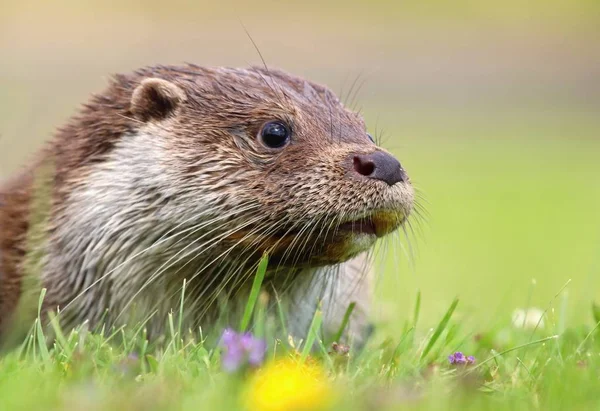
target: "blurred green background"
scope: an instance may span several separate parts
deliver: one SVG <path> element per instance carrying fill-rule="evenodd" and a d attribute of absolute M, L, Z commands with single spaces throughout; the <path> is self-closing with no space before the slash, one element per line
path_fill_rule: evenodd
<path fill-rule="evenodd" d="M 600 295 L 600 1 L 494 1 L 322 1 L 282 2 L 262 0 L 242 2 L 126 1 L 115 4 L 99 1 L 2 1 L 0 8 L 0 178 L 16 171 L 91 92 L 101 90 L 109 73 L 128 71 L 147 64 L 192 62 L 204 65 L 244 66 L 262 63 L 244 30 L 246 26 L 268 63 L 326 84 L 343 97 L 353 100 L 350 90 L 358 91 L 354 105 L 362 110 L 374 134 L 381 135 L 385 146 L 398 155 L 425 198 L 429 216 L 411 242 L 415 256 L 409 259 L 398 241 L 388 241 L 380 273 L 380 317 L 393 321 L 410 316 L 417 289 L 423 293 L 422 318 L 427 325 L 437 321 L 455 296 L 461 297 L 460 313 L 477 327 L 508 321 L 515 307 L 546 306 L 569 279 L 573 280 L 557 300 L 565 302 L 570 322 L 590 322 L 589 304 Z"/>

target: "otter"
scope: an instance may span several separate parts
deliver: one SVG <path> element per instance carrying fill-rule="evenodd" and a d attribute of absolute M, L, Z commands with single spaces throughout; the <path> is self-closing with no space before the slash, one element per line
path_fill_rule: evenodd
<path fill-rule="evenodd" d="M 178 309 L 185 279 L 185 325 L 196 327 L 210 320 L 212 314 L 242 298 L 262 256 L 268 254 L 268 266 L 263 286 L 290 302 L 288 331 L 302 337 L 320 303 L 326 331 L 339 326 L 350 302 L 356 305 L 346 333 L 357 339 L 364 338 L 369 328 L 369 282 L 373 272 L 368 257 L 375 242 L 405 224 L 413 207 L 414 191 L 401 162 L 374 142 L 359 114 L 347 109 L 329 88 L 271 68 L 207 68 L 190 64 L 176 66 L 155 66 L 113 76 L 106 90 L 92 97 L 68 123 L 59 129 L 27 169 L 0 187 L 0 333 L 6 334 L 19 319 L 20 306 L 35 312 L 40 289 L 46 289 L 42 313 L 57 311 L 62 325 L 72 327 L 87 320 L 90 324 L 130 324 L 135 320 L 149 321 L 147 326 L 160 332 L 170 311 Z"/>

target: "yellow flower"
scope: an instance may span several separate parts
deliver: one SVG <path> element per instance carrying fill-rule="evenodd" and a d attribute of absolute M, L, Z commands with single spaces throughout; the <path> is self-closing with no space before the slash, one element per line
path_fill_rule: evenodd
<path fill-rule="evenodd" d="M 248 409 L 253 411 L 306 410 L 320 410 L 330 408 L 334 400 L 334 393 L 322 368 L 316 364 L 303 363 L 291 358 L 271 363 L 257 372 L 250 382 L 246 399 Z"/>

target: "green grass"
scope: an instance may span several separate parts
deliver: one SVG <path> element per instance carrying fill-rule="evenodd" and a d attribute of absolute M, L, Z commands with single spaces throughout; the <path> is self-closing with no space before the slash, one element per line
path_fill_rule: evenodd
<path fill-rule="evenodd" d="M 545 314 L 546 328 L 524 329 L 512 326 L 498 326 L 481 330 L 478 335 L 468 335 L 460 320 L 452 316 L 460 302 L 456 299 L 442 317 L 434 331 L 417 326 L 418 316 L 404 323 L 397 337 L 376 338 L 361 352 L 351 351 L 348 358 L 331 352 L 318 340 L 321 349 L 309 350 L 313 339 L 291 345 L 285 339 L 269 340 L 267 362 L 302 352 L 302 358 L 318 362 L 326 369 L 332 389 L 343 393 L 333 409 L 412 408 L 501 409 L 528 408 L 551 409 L 587 409 L 598 406 L 600 383 L 598 379 L 600 340 L 597 328 L 574 326 L 561 331 L 557 328 L 560 321 L 550 308 Z M 252 372 L 225 373 L 220 367 L 220 352 L 214 345 L 198 338 L 199 333 L 180 333 L 171 317 L 171 335 L 159 346 L 149 346 L 143 335 L 125 330 L 106 332 L 89 332 L 84 325 L 66 335 L 56 326 L 59 335 L 49 349 L 38 321 L 21 348 L 5 355 L 0 361 L 0 409 L 230 409 L 239 407 Z M 445 357 L 458 349 L 477 358 L 476 366 L 451 366 Z M 267 328 L 275 318 L 264 313 L 253 318 Z M 320 319 L 317 313 L 309 335 L 319 336 Z M 261 304 L 260 299 L 249 302 L 250 313 Z M 419 313 L 418 302 L 413 313 Z"/>

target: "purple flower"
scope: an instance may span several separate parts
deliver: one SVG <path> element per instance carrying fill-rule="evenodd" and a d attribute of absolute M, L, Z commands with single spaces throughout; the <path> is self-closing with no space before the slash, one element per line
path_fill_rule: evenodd
<path fill-rule="evenodd" d="M 449 356 L 448 359 L 451 365 L 471 365 L 475 363 L 475 359 L 474 356 L 466 356 L 461 352 L 455 352 L 455 353 Z"/>
<path fill-rule="evenodd" d="M 224 369 L 229 372 L 233 372 L 247 364 L 255 367 L 260 365 L 264 360 L 267 346 L 265 341 L 254 337 L 251 333 L 237 333 L 233 330 L 229 328 L 223 331 L 220 344 L 224 349 L 224 353 L 222 357 L 222 364 Z"/>

